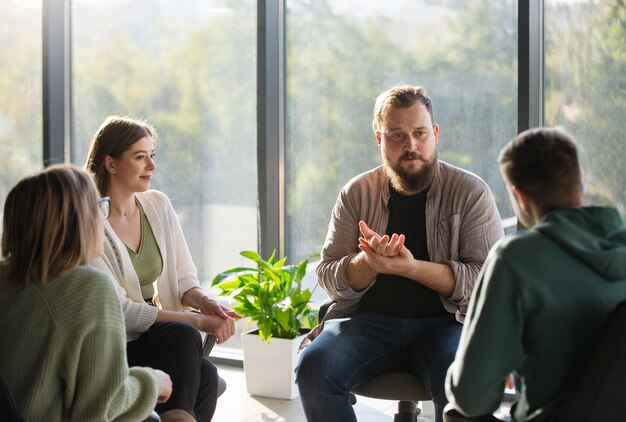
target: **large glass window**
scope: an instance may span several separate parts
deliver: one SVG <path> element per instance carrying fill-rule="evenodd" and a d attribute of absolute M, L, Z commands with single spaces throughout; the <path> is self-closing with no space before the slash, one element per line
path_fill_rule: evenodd
<path fill-rule="evenodd" d="M 371 126 L 373 106 L 377 95 L 394 84 L 405 83 L 425 86 L 433 99 L 436 123 L 440 125 L 439 158 L 478 174 L 491 186 L 503 219 L 513 215 L 496 163 L 500 147 L 516 133 L 517 111 L 517 2 L 510 0 L 457 1 L 399 0 L 388 2 L 353 0 L 287 0 L 287 146 L 286 150 L 287 198 L 287 248 L 292 260 L 320 251 L 326 233 L 331 211 L 340 189 L 350 178 L 380 164 L 379 153 Z"/>
<path fill-rule="evenodd" d="M 0 117 L 0 221 L 3 220 L 4 202 L 9 191 L 19 179 L 41 168 L 43 160 L 42 109 L 42 2 L 34 0 L 0 0 L 0 67 L 1 71 L 0 76 Z M 0 234 L 2 229 L 0 222 Z"/>
<path fill-rule="evenodd" d="M 202 282 L 210 281 L 217 272 L 244 263 L 238 251 L 257 248 L 256 81 L 256 2 L 251 0 L 114 0 L 82 0 L 72 2 L 72 53 L 73 131 L 72 160 L 81 164 L 85 161 L 91 136 L 105 117 L 112 114 L 128 115 L 146 119 L 155 126 L 159 134 L 157 142 L 157 170 L 152 186 L 169 196 L 179 217 Z"/>
<path fill-rule="evenodd" d="M 605 0 L 546 0 L 545 5 L 545 125 L 560 125 L 576 137 L 581 147 L 587 200 L 591 203 L 600 205 L 611 204 L 617 205 L 622 215 L 626 214 L 626 190 L 623 185 L 626 178 L 626 138 L 626 123 L 624 119 L 626 114 L 626 6 L 623 1 Z"/>

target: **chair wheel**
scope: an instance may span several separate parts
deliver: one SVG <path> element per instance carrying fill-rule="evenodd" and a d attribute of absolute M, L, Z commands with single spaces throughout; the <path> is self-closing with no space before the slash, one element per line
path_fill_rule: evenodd
<path fill-rule="evenodd" d="M 351 405 L 355 405 L 357 401 L 356 396 L 354 394 L 350 393 L 349 396 L 349 401 Z"/>

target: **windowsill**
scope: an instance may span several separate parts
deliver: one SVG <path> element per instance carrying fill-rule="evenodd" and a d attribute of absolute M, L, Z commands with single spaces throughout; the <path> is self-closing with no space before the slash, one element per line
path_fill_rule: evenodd
<path fill-rule="evenodd" d="M 502 220 L 502 223 L 504 230 L 505 235 L 516 232 L 517 230 L 517 224 L 518 222 L 517 217 L 513 216 L 515 217 L 510 217 Z"/>

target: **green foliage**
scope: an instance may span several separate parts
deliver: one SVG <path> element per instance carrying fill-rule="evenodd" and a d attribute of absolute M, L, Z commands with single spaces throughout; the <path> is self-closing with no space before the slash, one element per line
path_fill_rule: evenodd
<path fill-rule="evenodd" d="M 312 255 L 295 265 L 285 265 L 286 257 L 276 261 L 275 251 L 267 261 L 263 260 L 258 253 L 251 251 L 242 251 L 242 256 L 256 263 L 257 267 L 238 267 L 229 269 L 215 276 L 212 282 L 212 286 L 217 286 L 222 296 L 229 296 L 238 303 L 232 308 L 237 312 L 257 323 L 259 330 L 259 334 L 263 340 L 269 343 L 272 337 L 292 339 L 300 335 L 300 329 L 310 329 L 315 325 L 317 318 L 317 311 L 313 310 L 309 305 L 312 293 L 308 288 L 302 289 L 302 280 L 305 275 L 309 259 L 317 257 L 317 255 Z"/>
<path fill-rule="evenodd" d="M 322 246 L 333 204 L 341 187 L 352 177 L 381 163 L 371 124 L 375 96 L 396 82 L 426 85 L 434 100 L 436 121 L 440 124 L 439 157 L 480 175 L 490 185 L 503 218 L 513 214 L 496 162 L 500 147 L 517 132 L 517 0 L 395 0 L 391 2 L 311 0 L 287 1 L 286 73 L 287 83 L 285 175 L 287 208 L 286 231 L 288 254 L 296 261 Z M 209 206 L 255 208 L 257 199 L 257 4 L 254 0 L 195 2 L 173 2 L 166 0 L 134 0 L 132 9 L 124 2 L 91 2 L 72 5 L 72 162 L 83 164 L 91 137 L 105 115 L 119 113 L 147 119 L 157 127 L 157 172 L 152 186 L 168 194 L 176 207 L 201 279 L 208 279 L 215 274 L 212 243 L 205 240 L 214 236 Z M 593 203 L 614 203 L 626 212 L 625 124 L 626 104 L 626 4 L 625 0 L 545 1 L 545 124 L 565 126 L 581 143 L 588 192 Z M 42 166 L 41 10 L 19 7 L 18 2 L 0 1 L 0 50 L 8 53 L 0 56 L 0 93 L 6 100 L 0 104 L 0 211 L 9 188 L 21 177 Z M 228 234 L 241 225 L 237 217 L 219 221 Z M 232 246 L 236 250 L 255 247 L 256 240 Z"/>
<path fill-rule="evenodd" d="M 440 124 L 439 157 L 481 176 L 491 187 L 503 217 L 513 216 L 505 186 L 498 171 L 497 156 L 504 143 L 516 134 L 517 112 L 517 1 L 467 0 L 398 0 L 384 3 L 368 2 L 366 6 L 358 2 L 292 0 L 288 2 L 287 33 L 287 81 L 288 101 L 286 137 L 287 245 L 290 257 L 297 259 L 322 246 L 332 208 L 343 185 L 353 177 L 380 164 L 380 154 L 371 125 L 374 102 L 379 93 L 397 83 L 419 84 L 426 87 L 433 98 L 436 122 Z"/>
<path fill-rule="evenodd" d="M 556 2 L 546 9 L 545 55 L 545 124 L 562 126 L 577 138 L 580 149 L 580 157 L 584 172 L 584 182 L 587 202 L 596 205 L 615 205 L 622 213 L 626 213 L 626 191 L 623 187 L 626 174 L 623 157 L 626 153 L 626 143 L 624 139 L 624 117 L 626 110 L 626 0 L 601 0 L 582 2 Z"/>

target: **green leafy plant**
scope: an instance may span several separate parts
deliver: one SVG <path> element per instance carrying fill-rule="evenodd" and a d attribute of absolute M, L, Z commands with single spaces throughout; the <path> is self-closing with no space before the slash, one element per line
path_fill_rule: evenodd
<path fill-rule="evenodd" d="M 300 335 L 302 329 L 311 329 L 317 322 L 317 312 L 310 307 L 310 302 L 312 293 L 308 288 L 302 289 L 302 280 L 306 273 L 306 268 L 309 260 L 320 255 L 312 255 L 295 265 L 285 265 L 287 257 L 275 261 L 276 250 L 267 261 L 263 260 L 258 253 L 251 251 L 241 251 L 242 256 L 256 263 L 256 268 L 246 267 L 238 267 L 229 269 L 217 275 L 212 282 L 212 286 L 218 287 L 220 296 L 229 296 L 238 303 L 232 308 L 244 317 L 248 317 L 258 325 L 259 336 L 269 344 L 271 337 L 292 339 Z"/>

